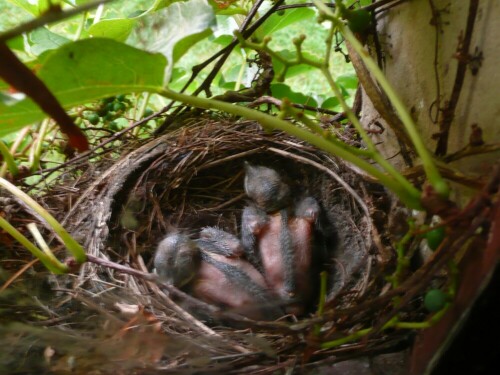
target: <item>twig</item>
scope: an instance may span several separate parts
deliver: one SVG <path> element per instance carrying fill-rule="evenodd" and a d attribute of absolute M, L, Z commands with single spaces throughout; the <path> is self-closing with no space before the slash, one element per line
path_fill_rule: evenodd
<path fill-rule="evenodd" d="M 65 19 L 98 6 L 98 5 L 107 3 L 114 0 L 95 0 L 97 1 L 90 2 L 66 11 L 56 11 L 52 10 L 32 20 L 22 24 L 10 30 L 0 34 L 0 44 L 21 34 L 29 32 L 39 27 L 58 21 Z"/>
<path fill-rule="evenodd" d="M 485 144 L 485 145 L 470 147 L 472 146 L 468 145 L 462 149 L 452 154 L 447 155 L 442 159 L 447 163 L 458 160 L 465 157 L 481 154 L 496 152 L 500 151 L 500 143 L 493 143 L 491 144 Z"/>
<path fill-rule="evenodd" d="M 240 43 L 235 37 L 230 44 L 213 55 L 202 63 L 197 65 L 192 68 L 192 75 L 180 91 L 180 94 L 184 92 L 194 80 L 197 75 L 207 66 L 218 58 L 221 57 L 217 65 L 222 61 L 220 66 L 216 66 L 193 94 L 194 96 L 198 95 L 201 91 L 206 90 L 207 83 L 211 83 L 218 71 L 233 49 Z M 272 15 L 284 0 L 278 0 L 266 13 L 251 25 L 248 29 L 241 31 L 241 36 L 245 39 L 250 37 L 264 22 L 268 18 Z M 176 109 L 172 115 L 168 117 L 162 125 L 155 130 L 155 134 L 160 134 L 172 123 L 175 118 L 190 106 L 184 105 Z M 165 113 L 171 108 L 175 101 L 173 99 L 168 105 L 161 110 L 161 113 Z"/>
<path fill-rule="evenodd" d="M 458 64 L 453 89 L 449 100 L 445 105 L 442 111 L 443 115 L 439 124 L 440 130 L 439 136 L 435 152 L 435 154 L 439 156 L 446 155 L 448 146 L 448 142 L 450 127 L 455 115 L 455 110 L 458 104 L 465 77 L 466 69 L 469 62 L 469 53 L 475 21 L 479 3 L 479 0 L 470 0 L 465 34 L 460 38 L 457 54 Z"/>
<path fill-rule="evenodd" d="M 262 104 L 272 104 L 278 108 L 282 106 L 282 101 L 276 98 L 269 96 L 262 96 L 248 105 L 250 108 L 258 106 Z M 339 115 L 339 112 L 337 112 L 330 110 L 318 107 L 307 105 L 302 104 L 290 103 L 291 106 L 295 108 L 306 110 L 332 115 Z"/>
<path fill-rule="evenodd" d="M 369 217 L 370 215 L 368 208 L 360 196 L 336 173 L 324 166 L 318 163 L 304 157 L 297 155 L 291 153 L 280 149 L 269 147 L 268 150 L 281 155 L 295 159 L 305 164 L 309 164 L 322 171 L 326 173 L 336 180 L 349 194 L 351 194 L 356 201 L 362 209 L 364 211 L 365 215 Z"/>

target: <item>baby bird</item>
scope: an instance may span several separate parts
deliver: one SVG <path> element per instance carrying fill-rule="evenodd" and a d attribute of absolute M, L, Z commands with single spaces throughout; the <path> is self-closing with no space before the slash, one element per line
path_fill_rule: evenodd
<path fill-rule="evenodd" d="M 247 258 L 251 264 L 253 264 L 259 271 L 263 271 L 260 257 L 257 250 L 257 244 L 258 238 L 268 224 L 269 220 L 266 212 L 252 205 L 245 207 L 242 213 L 241 226 L 241 242 Z"/>
<path fill-rule="evenodd" d="M 191 291 L 194 296 L 209 303 L 228 308 L 252 319 L 267 320 L 274 319 L 282 315 L 281 311 L 272 305 L 275 300 L 269 290 L 262 274 L 248 262 L 236 254 L 242 254 L 242 246 L 235 236 L 216 228 L 205 228 L 202 232 L 202 237 L 210 233 L 209 238 L 201 238 L 197 243 L 201 251 L 201 264 L 198 272 L 191 285 Z M 219 239 L 214 241 L 212 234 Z M 238 246 L 233 240 L 238 241 Z"/>
<path fill-rule="evenodd" d="M 280 297 L 283 302 L 287 304 L 286 311 L 297 315 L 303 314 L 306 306 L 311 303 L 315 295 L 314 291 L 315 287 L 314 276 L 312 271 L 315 254 L 314 248 L 315 244 L 315 227 L 320 211 L 320 207 L 317 201 L 311 197 L 301 199 L 291 210 L 283 209 L 276 213 L 266 214 L 253 208 L 245 208 L 242 220 L 242 241 L 247 254 L 252 251 L 245 248 L 254 245 L 253 252 L 258 259 L 267 284 Z M 254 224 L 253 226 L 244 223 Z"/>
<path fill-rule="evenodd" d="M 296 204 L 293 217 L 289 221 L 289 227 L 293 250 L 293 265 L 296 284 L 295 288 L 297 303 L 293 303 L 286 308 L 287 312 L 299 315 L 304 312 L 304 307 L 310 304 L 313 300 L 315 296 L 314 267 L 313 265 L 316 259 L 321 254 L 316 254 L 315 247 L 315 231 L 316 225 L 320 212 L 320 207 L 317 201 L 312 197 L 306 197 Z"/>
<path fill-rule="evenodd" d="M 199 246 L 206 249 L 209 247 L 211 252 L 218 253 L 227 257 L 239 257 L 245 254 L 244 248 L 237 236 L 215 227 L 204 227 L 200 233 L 200 238 L 197 242 Z"/>
<path fill-rule="evenodd" d="M 170 284 L 180 288 L 189 283 L 194 277 L 198 271 L 200 263 L 200 252 L 196 242 L 190 239 L 187 235 L 177 232 L 166 236 L 158 245 L 154 258 L 154 264 L 156 272 L 162 282 Z"/>
<path fill-rule="evenodd" d="M 257 207 L 269 213 L 277 211 L 287 206 L 290 201 L 290 189 L 288 185 L 283 182 L 279 174 L 273 169 L 261 166 L 254 166 L 245 161 L 245 169 L 244 188 L 247 196 L 253 200 Z"/>

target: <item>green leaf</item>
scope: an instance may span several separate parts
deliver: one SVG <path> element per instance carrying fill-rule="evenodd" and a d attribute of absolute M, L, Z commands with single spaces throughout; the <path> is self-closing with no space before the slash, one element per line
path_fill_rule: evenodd
<path fill-rule="evenodd" d="M 123 42 L 127 39 L 137 22 L 137 19 L 105 19 L 91 26 L 88 31 L 89 35 L 93 37 L 104 37 L 112 39 Z"/>
<path fill-rule="evenodd" d="M 221 35 L 216 38 L 211 41 L 223 47 L 225 47 L 230 44 L 233 40 L 233 36 L 224 34 L 225 35 Z"/>
<path fill-rule="evenodd" d="M 176 2 L 167 7 L 141 17 L 144 26 L 133 31 L 136 40 L 144 41 L 142 47 L 150 51 L 157 52 L 161 52 L 167 59 L 169 64 L 166 68 L 165 81 L 165 85 L 168 81 L 173 64 L 197 42 L 211 34 L 211 28 L 215 23 L 215 17 L 211 6 L 204 0 L 190 0 L 186 2 Z M 179 46 L 175 48 L 178 42 Z"/>
<path fill-rule="evenodd" d="M 25 0 L 9 0 L 11 3 L 23 9 L 31 14 L 35 16 L 37 16 L 40 14 L 38 5 L 33 5 L 31 1 Z"/>
<path fill-rule="evenodd" d="M 307 96 L 303 94 L 292 91 L 288 85 L 281 83 L 272 83 L 271 88 L 272 96 L 278 99 L 288 98 L 292 103 L 299 104 L 303 104 L 315 107 L 317 106 L 316 100 L 310 96 Z"/>
<path fill-rule="evenodd" d="M 173 51 L 173 60 L 172 58 L 173 63 L 177 62 L 193 45 L 202 40 L 206 38 L 212 34 L 212 29 L 206 29 L 199 33 L 193 34 L 186 37 L 178 41 L 175 45 Z"/>
<path fill-rule="evenodd" d="M 347 74 L 345 75 L 337 76 L 336 83 L 340 85 L 344 88 L 353 90 L 357 89 L 358 83 L 358 79 L 356 75 L 354 74 Z"/>
<path fill-rule="evenodd" d="M 31 52 L 37 56 L 48 50 L 56 49 L 60 47 L 65 44 L 70 42 L 70 40 L 58 34 L 52 32 L 46 28 L 42 27 L 35 30 L 29 34 L 29 38 L 31 47 Z"/>
<path fill-rule="evenodd" d="M 338 99 L 334 96 L 335 97 L 331 97 L 322 102 L 321 107 L 321 108 L 326 109 L 334 110 L 338 109 L 339 106 L 340 108 L 340 103 Z"/>
<path fill-rule="evenodd" d="M 69 108 L 101 98 L 125 92 L 156 92 L 161 89 L 166 61 L 163 55 L 149 53 L 109 39 L 93 38 L 66 44 L 58 49 L 51 52 L 37 74 L 54 94 L 64 108 Z M 0 137 L 17 130 L 24 126 L 43 119 L 47 116 L 29 99 L 25 99 L 9 107 L 0 102 Z"/>
<path fill-rule="evenodd" d="M 182 0 L 156 0 L 152 7 L 150 8 L 153 10 L 159 10 L 168 7 L 174 3 L 181 1 L 184 1 Z"/>
<path fill-rule="evenodd" d="M 25 48 L 23 38 L 22 36 L 17 36 L 7 41 L 7 45 L 10 49 L 14 50 L 23 51 L 24 53 Z"/>
<path fill-rule="evenodd" d="M 275 13 L 268 18 L 257 30 L 257 34 L 259 38 L 262 38 L 269 35 L 294 23 L 302 21 L 306 19 L 314 17 L 316 13 L 314 10 L 307 8 L 296 8 L 298 9 L 287 10 L 284 15 L 281 16 Z"/>

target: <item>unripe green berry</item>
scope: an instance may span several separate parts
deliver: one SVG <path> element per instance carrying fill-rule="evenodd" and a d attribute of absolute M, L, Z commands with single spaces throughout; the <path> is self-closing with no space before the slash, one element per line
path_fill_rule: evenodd
<path fill-rule="evenodd" d="M 448 296 L 440 289 L 430 289 L 426 294 L 424 298 L 424 305 L 429 312 L 436 312 L 444 308 L 448 300 Z"/>
<path fill-rule="evenodd" d="M 436 228 L 431 230 L 424 234 L 427 241 L 427 243 L 430 249 L 435 250 L 439 247 L 445 236 L 446 232 L 444 227 L 438 227 Z"/>
<path fill-rule="evenodd" d="M 99 115 L 95 112 L 91 112 L 87 114 L 86 113 L 85 118 L 93 125 L 95 125 L 99 123 L 100 119 Z"/>

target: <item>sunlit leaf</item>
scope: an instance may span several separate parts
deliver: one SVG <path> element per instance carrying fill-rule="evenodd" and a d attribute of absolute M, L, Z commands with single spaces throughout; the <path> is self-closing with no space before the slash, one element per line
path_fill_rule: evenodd
<path fill-rule="evenodd" d="M 317 101 L 313 98 L 311 96 L 307 96 L 303 94 L 292 91 L 288 85 L 281 83 L 272 83 L 271 88 L 272 96 L 278 99 L 282 99 L 287 98 L 293 103 L 298 104 L 303 104 L 315 107 L 317 106 Z"/>
<path fill-rule="evenodd" d="M 353 90 L 357 88 L 358 84 L 358 80 L 356 75 L 354 74 L 350 74 L 348 75 L 342 75 L 337 77 L 336 79 L 336 83 L 340 85 L 344 88 Z"/>
<path fill-rule="evenodd" d="M 29 38 L 31 46 L 31 52 L 37 56 L 46 51 L 56 49 L 69 42 L 70 40 L 58 34 L 52 32 L 46 28 L 42 27 L 35 30 L 29 34 Z"/>
<path fill-rule="evenodd" d="M 335 97 L 331 97 L 327 99 L 321 104 L 321 108 L 333 110 L 335 110 L 339 108 L 340 104 L 339 100 Z"/>
<path fill-rule="evenodd" d="M 225 47 L 231 43 L 233 39 L 233 36 L 229 35 L 221 35 L 219 36 L 213 40 L 211 42 L 219 45 L 223 47 Z"/>
<path fill-rule="evenodd" d="M 166 67 L 165 78 L 165 84 L 169 81 L 170 74 L 173 64 L 197 42 L 211 34 L 211 28 L 215 23 L 215 18 L 213 10 L 206 0 L 190 0 L 186 2 L 177 2 L 172 4 L 167 7 L 154 12 L 150 12 L 141 18 L 144 26 L 134 31 L 138 40 L 142 41 L 141 47 L 153 52 L 161 52 L 167 59 L 170 64 Z M 178 42 L 179 46 L 175 48 Z M 187 38 L 187 41 L 182 41 Z"/>
<path fill-rule="evenodd" d="M 90 36 L 95 37 L 104 37 L 112 39 L 123 42 L 127 39 L 137 22 L 136 19 L 125 18 L 127 19 L 106 19 L 94 24 L 89 28 L 88 32 Z"/>
<path fill-rule="evenodd" d="M 7 41 L 7 46 L 12 50 L 24 51 L 24 43 L 23 38 L 22 36 L 18 36 L 13 38 L 12 38 Z"/>
<path fill-rule="evenodd" d="M 100 98 L 126 92 L 157 92 L 162 87 L 164 70 L 166 65 L 165 57 L 160 54 L 152 54 L 109 39 L 93 38 L 67 44 L 56 50 L 50 52 L 42 67 L 36 73 L 54 94 L 64 108 L 68 108 Z M 45 115 L 30 99 L 26 99 L 10 107 L 0 102 L 0 136 L 13 132 L 26 125 L 43 119 Z"/>
<path fill-rule="evenodd" d="M 298 8 L 296 9 L 288 10 L 282 15 L 278 15 L 277 13 L 273 13 L 263 24 L 263 25 L 258 28 L 257 33 L 258 37 L 262 38 L 269 35 L 294 23 L 302 21 L 315 16 L 315 11 L 311 9 L 307 8 Z"/>
<path fill-rule="evenodd" d="M 34 4 L 33 3 L 32 1 L 24 0 L 9 0 L 11 3 L 23 9 L 31 14 L 35 16 L 37 16 L 40 14 L 38 6 Z"/>

